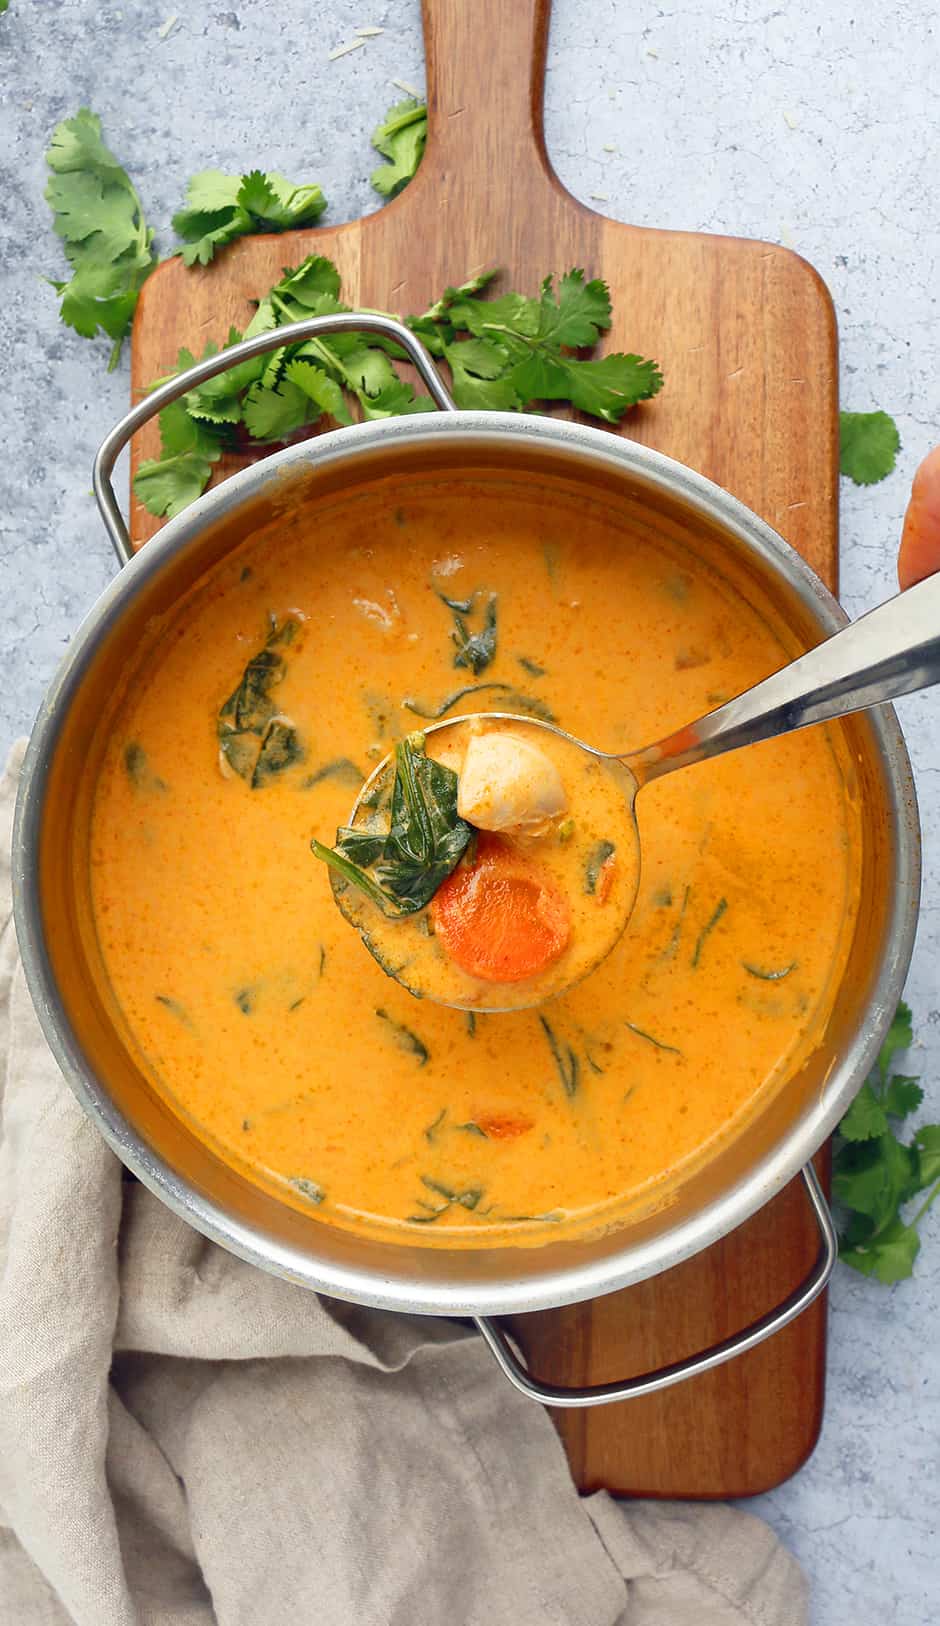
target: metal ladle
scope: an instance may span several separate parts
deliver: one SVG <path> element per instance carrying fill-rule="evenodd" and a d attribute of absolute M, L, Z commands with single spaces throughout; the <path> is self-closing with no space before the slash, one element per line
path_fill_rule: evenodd
<path fill-rule="evenodd" d="M 425 729 L 426 736 L 472 720 L 502 722 L 546 730 L 575 745 L 612 771 L 623 789 L 639 852 L 639 836 L 635 812 L 636 797 L 646 784 L 680 768 L 814 724 L 833 720 L 940 682 L 940 577 L 938 573 L 894 597 L 738 696 L 658 742 L 627 754 L 604 751 L 539 718 L 490 711 L 444 720 Z M 637 896 L 625 896 L 620 918 L 601 958 L 608 954 L 630 919 Z M 364 796 L 391 764 L 388 756 L 377 767 L 358 795 L 349 822 L 354 825 Z M 467 1007 L 479 1010 L 501 1010 L 499 984 L 493 984 L 493 1003 L 484 996 Z M 552 989 L 551 998 L 573 984 L 569 982 Z M 544 1001 L 544 992 L 532 1004 Z"/>

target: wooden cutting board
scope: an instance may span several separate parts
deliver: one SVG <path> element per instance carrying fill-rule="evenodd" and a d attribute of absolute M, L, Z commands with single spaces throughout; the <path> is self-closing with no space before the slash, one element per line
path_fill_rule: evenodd
<path fill-rule="evenodd" d="M 198 353 L 207 339 L 223 342 L 230 324 L 245 327 L 255 298 L 311 251 L 336 261 L 347 302 L 404 313 L 421 311 L 446 286 L 485 266 L 505 266 L 509 285 L 533 293 L 544 275 L 580 265 L 610 284 L 615 322 L 607 346 L 656 357 L 667 380 L 661 395 L 629 416 L 621 432 L 660 449 L 720 483 L 780 530 L 833 588 L 837 570 L 837 341 L 832 301 L 816 272 L 797 256 L 772 244 L 627 226 L 604 219 L 572 198 L 553 175 L 543 145 L 542 96 L 550 0 L 424 0 L 430 130 L 427 152 L 416 179 L 396 201 L 362 221 L 240 241 L 205 272 L 187 271 L 177 259 L 158 270 L 143 289 L 133 334 L 132 379 L 135 396 L 173 366 L 181 343 Z M 815 1442 L 822 1416 L 826 1312 L 823 1300 L 783 1333 L 745 1357 L 656 1397 L 556 1418 L 579 1486 L 662 1496 L 717 1497 L 752 1494 L 777 1484 L 802 1464 Z M 800 1184 L 793 1185 L 734 1235 L 665 1276 L 589 1304 L 520 1319 L 515 1328 L 539 1376 L 561 1383 L 597 1382 L 650 1369 L 727 1335 L 784 1297 L 811 1265 L 817 1241 Z M 160 525 L 134 503 L 131 532 L 139 545 Z M 158 452 L 157 426 L 149 426 L 134 449 L 134 464 Z M 300 154 L 298 176 L 310 168 Z"/>

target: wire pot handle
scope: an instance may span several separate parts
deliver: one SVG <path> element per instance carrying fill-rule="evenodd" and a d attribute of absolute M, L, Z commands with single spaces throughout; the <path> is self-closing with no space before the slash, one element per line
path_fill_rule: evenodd
<path fill-rule="evenodd" d="M 714 1368 L 751 1349 L 784 1328 L 812 1304 L 826 1286 L 837 1260 L 838 1244 L 831 1214 L 812 1164 L 806 1164 L 801 1171 L 820 1234 L 820 1251 L 809 1275 L 782 1303 L 743 1329 L 698 1354 L 629 1379 L 584 1387 L 563 1387 L 537 1381 L 517 1355 L 501 1326 L 488 1317 L 477 1317 L 475 1323 L 506 1377 L 522 1394 L 549 1407 L 570 1408 L 603 1405 L 651 1394 Z"/>
<path fill-rule="evenodd" d="M 370 332 L 399 344 L 415 367 L 436 405 L 443 411 L 457 411 L 456 405 L 423 345 L 405 325 L 395 319 L 378 314 L 349 312 L 303 320 L 255 335 L 195 364 L 189 369 L 154 389 L 111 430 L 100 446 L 93 465 L 93 489 L 101 517 L 120 564 L 127 564 L 135 552 L 114 491 L 112 478 L 116 460 L 134 433 L 163 409 L 194 388 L 239 363 L 288 345 L 330 334 L 349 332 Z"/>

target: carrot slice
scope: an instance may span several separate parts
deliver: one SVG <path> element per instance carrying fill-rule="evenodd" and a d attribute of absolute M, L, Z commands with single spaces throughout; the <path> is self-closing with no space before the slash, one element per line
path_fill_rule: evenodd
<path fill-rule="evenodd" d="M 508 1114 L 490 1113 L 492 1114 L 476 1114 L 473 1120 L 489 1139 L 511 1139 L 530 1131 L 534 1126 L 534 1119 Z"/>
<path fill-rule="evenodd" d="M 537 974 L 556 960 L 566 948 L 572 931 L 569 902 L 542 868 L 526 858 L 509 842 L 493 836 L 480 837 L 473 863 L 459 865 L 437 890 L 430 907 L 435 932 L 450 957 L 470 975 L 491 982 L 518 982 Z"/>
<path fill-rule="evenodd" d="M 902 590 L 940 570 L 940 446 L 927 455 L 916 472 L 904 521 L 898 561 L 898 577 Z"/>

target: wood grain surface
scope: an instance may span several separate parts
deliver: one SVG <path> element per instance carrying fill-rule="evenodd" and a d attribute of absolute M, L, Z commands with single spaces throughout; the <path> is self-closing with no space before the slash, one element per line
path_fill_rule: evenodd
<path fill-rule="evenodd" d="M 188 271 L 178 259 L 160 268 L 145 285 L 135 322 L 132 353 L 133 398 L 174 365 L 180 344 L 199 352 L 207 339 L 223 342 L 230 324 L 245 326 L 255 299 L 309 252 L 323 253 L 337 262 L 347 302 L 402 313 L 421 311 L 446 285 L 488 265 L 506 268 L 506 285 L 534 293 L 543 275 L 579 265 L 610 283 L 615 322 L 606 346 L 657 358 L 667 380 L 660 397 L 634 411 L 620 431 L 679 459 L 720 483 L 780 530 L 833 588 L 837 571 L 837 385 L 835 321 L 829 295 L 813 268 L 774 244 L 626 226 L 604 219 L 569 196 L 551 170 L 543 140 L 542 103 L 549 0 L 424 0 L 430 125 L 427 151 L 416 179 L 393 203 L 359 222 L 241 240 L 204 271 Z M 814 1445 L 822 1415 L 826 1312 L 823 1300 L 784 1333 L 743 1358 L 662 1395 L 556 1418 L 577 1482 L 584 1488 L 690 1498 L 747 1495 L 777 1484 L 797 1468 Z M 784 1296 L 811 1264 L 817 1243 L 801 1185 L 793 1185 L 733 1236 L 662 1277 L 590 1304 L 521 1319 L 515 1328 L 539 1376 L 558 1382 L 594 1383 L 666 1363 L 729 1333 Z M 131 531 L 138 546 L 160 525 L 134 502 Z M 133 449 L 132 466 L 159 450 L 156 426 L 149 426 Z M 219 466 L 221 477 L 239 464 L 230 457 Z"/>

